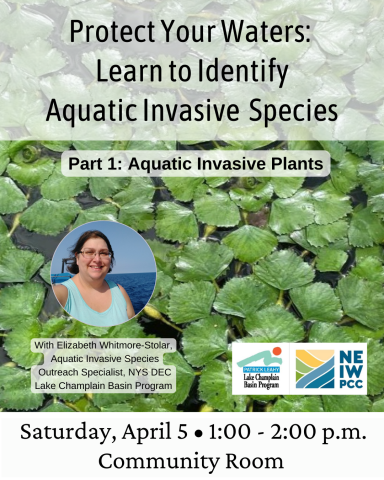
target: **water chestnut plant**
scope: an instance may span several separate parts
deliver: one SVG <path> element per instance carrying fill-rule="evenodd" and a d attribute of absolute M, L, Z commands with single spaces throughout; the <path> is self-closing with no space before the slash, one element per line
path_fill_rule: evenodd
<path fill-rule="evenodd" d="M 2 361 L 0 368 L 0 408 L 7 410 L 78 411 L 347 411 L 384 411 L 384 288 L 384 147 L 376 142 L 324 142 L 315 146 L 330 150 L 332 158 L 331 175 L 324 179 L 283 178 L 68 178 L 61 174 L 59 153 L 71 147 L 71 142 L 9 142 L 0 142 L 0 318 Z M 138 317 L 122 325 L 110 328 L 90 327 L 71 318 L 63 311 L 52 294 L 49 275 L 51 257 L 57 245 L 70 229 L 93 220 L 119 221 L 139 231 L 148 242 L 155 256 L 158 273 L 156 287 L 149 304 Z M 41 362 L 41 355 L 30 352 L 30 338 L 127 338 L 172 337 L 177 340 L 178 351 L 165 357 L 165 363 L 175 365 L 177 372 L 177 391 L 173 394 L 61 394 L 55 396 L 31 393 L 29 368 Z M 235 396 L 231 394 L 231 347 L 234 342 L 366 342 L 368 346 L 368 396 L 287 396 L 263 395 Z M 174 148 L 175 144 L 154 145 L 142 142 L 141 149 Z M 94 143 L 81 142 L 76 148 L 93 149 Z M 130 144 L 111 144 L 104 148 L 129 148 Z M 307 142 L 295 142 L 294 148 L 307 148 Z M 269 149 L 283 147 L 272 142 L 264 146 Z M 240 142 L 235 147 L 244 148 L 250 145 Z M 213 143 L 200 148 L 218 148 Z"/>

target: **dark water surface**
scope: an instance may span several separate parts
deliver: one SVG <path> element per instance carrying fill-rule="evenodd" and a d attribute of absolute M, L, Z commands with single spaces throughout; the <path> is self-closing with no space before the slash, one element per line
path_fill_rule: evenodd
<path fill-rule="evenodd" d="M 156 281 L 156 272 L 147 272 L 145 273 L 115 274 L 108 274 L 106 278 L 122 286 L 127 292 L 132 302 L 136 314 L 140 312 L 148 302 L 153 292 Z"/>
<path fill-rule="evenodd" d="M 136 314 L 142 310 L 147 303 L 151 296 L 156 282 L 156 272 L 148 272 L 144 273 L 131 273 L 109 274 L 105 277 L 107 279 L 121 285 L 127 292 L 132 302 Z M 67 274 L 66 276 L 52 278 L 52 283 L 61 283 L 67 280 L 74 275 Z"/>

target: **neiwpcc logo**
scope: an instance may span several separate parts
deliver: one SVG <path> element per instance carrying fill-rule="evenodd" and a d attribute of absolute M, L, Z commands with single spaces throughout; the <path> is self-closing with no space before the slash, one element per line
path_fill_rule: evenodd
<path fill-rule="evenodd" d="M 334 388 L 335 366 L 334 350 L 311 350 L 296 350 L 296 388 Z"/>
<path fill-rule="evenodd" d="M 346 395 L 367 394 L 367 344 L 339 343 L 337 344 L 291 344 L 291 366 L 295 364 L 295 379 L 290 381 L 290 393 L 295 394 L 318 394 Z"/>

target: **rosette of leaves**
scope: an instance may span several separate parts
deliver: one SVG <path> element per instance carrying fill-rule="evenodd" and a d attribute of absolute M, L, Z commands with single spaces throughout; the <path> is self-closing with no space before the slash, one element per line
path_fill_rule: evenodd
<path fill-rule="evenodd" d="M 71 142 L 39 143 L 26 141 L 1 143 L 1 158 L 6 160 L 1 174 L 0 213 L 0 324 L 5 362 L 0 368 L 0 407 L 7 410 L 80 411 L 174 411 L 178 410 L 261 411 L 381 411 L 384 393 L 384 318 L 384 254 L 384 204 L 383 147 L 371 142 L 323 143 L 332 155 L 331 179 L 221 178 L 131 178 L 85 179 L 63 177 L 60 172 L 60 152 L 71 147 Z M 72 228 L 93 220 L 119 221 L 137 229 L 148 242 L 155 256 L 158 272 L 156 288 L 149 304 L 139 317 L 121 326 L 108 328 L 88 327 L 65 315 L 51 293 L 49 269 L 52 249 Z M 100 337 L 121 338 L 173 337 L 178 340 L 178 352 L 166 355 L 165 362 L 176 366 L 178 391 L 170 395 L 80 394 L 44 395 L 30 393 L 29 369 L 41 361 L 41 356 L 30 351 L 30 338 L 56 338 Z M 231 392 L 231 343 L 236 342 L 308 342 L 368 342 L 368 395 L 347 397 L 305 396 L 233 396 Z M 133 143 L 131 148 L 155 149 L 155 144 Z M 76 148 L 93 148 L 94 144 L 83 142 Z M 307 148 L 307 143 L 295 142 L 295 149 Z M 236 148 L 250 147 L 244 143 Z"/>

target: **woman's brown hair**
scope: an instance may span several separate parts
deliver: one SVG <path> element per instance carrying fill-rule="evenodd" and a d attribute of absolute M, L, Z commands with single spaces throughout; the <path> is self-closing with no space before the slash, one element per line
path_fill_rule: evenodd
<path fill-rule="evenodd" d="M 76 243 L 72 248 L 71 252 L 71 256 L 70 258 L 72 262 L 67 267 L 67 271 L 73 274 L 77 274 L 79 271 L 78 265 L 76 263 L 76 255 L 80 253 L 84 244 L 88 239 L 95 238 L 101 238 L 107 243 L 108 249 L 111 254 L 111 263 L 109 271 L 110 273 L 114 264 L 114 253 L 108 238 L 107 238 L 105 234 L 100 231 L 96 230 L 91 230 L 83 233 L 79 238 Z"/>

